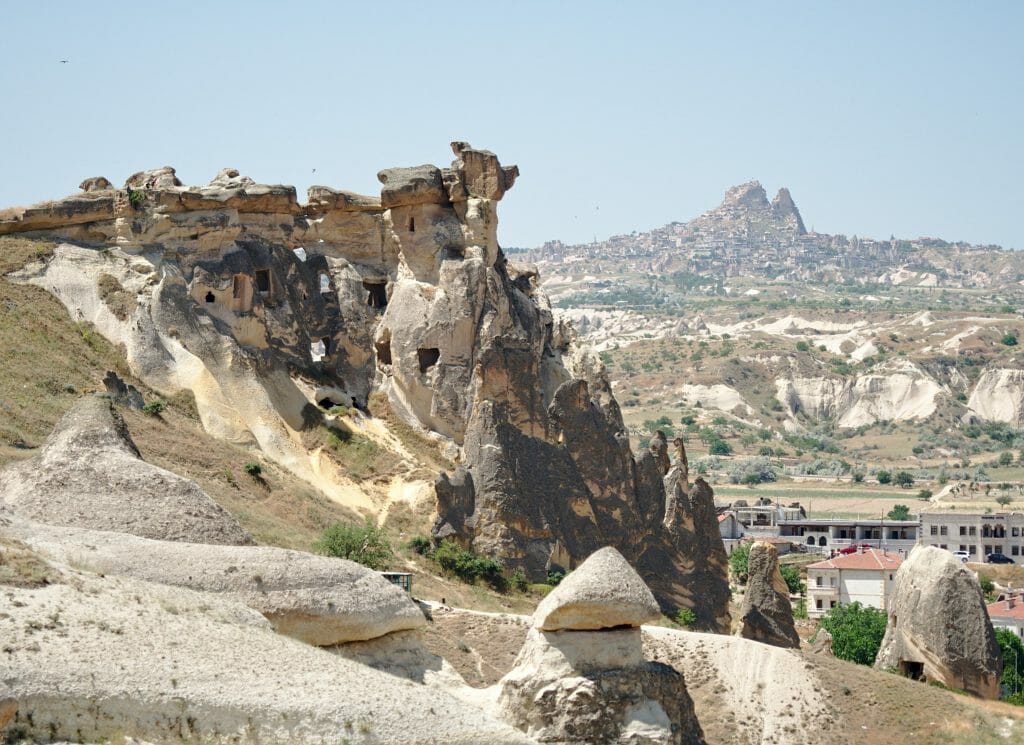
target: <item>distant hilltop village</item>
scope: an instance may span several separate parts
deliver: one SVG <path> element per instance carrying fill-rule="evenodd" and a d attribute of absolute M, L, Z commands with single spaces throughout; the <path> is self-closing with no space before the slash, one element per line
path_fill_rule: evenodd
<path fill-rule="evenodd" d="M 599 259 L 637 261 L 637 268 L 654 272 L 681 271 L 724 277 L 747 275 L 786 280 L 864 281 L 899 285 L 981 287 L 997 282 L 1017 282 L 1024 278 L 1024 262 L 1015 259 L 1016 253 L 993 245 L 976 245 L 931 238 L 877 240 L 807 231 L 802 216 L 787 188 L 781 188 L 771 202 L 758 180 L 729 188 L 719 206 L 688 222 L 675 222 L 647 232 L 620 235 L 588 244 L 568 245 L 556 239 L 526 252 L 531 261 L 561 263 Z"/>

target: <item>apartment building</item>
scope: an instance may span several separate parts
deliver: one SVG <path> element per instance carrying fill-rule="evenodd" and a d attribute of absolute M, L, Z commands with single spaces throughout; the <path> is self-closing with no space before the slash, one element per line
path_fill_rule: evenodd
<path fill-rule="evenodd" d="M 952 551 L 965 550 L 972 561 L 983 561 L 988 553 L 1001 553 L 1019 563 L 1024 561 L 1024 513 L 1013 512 L 985 513 L 972 513 L 956 511 L 921 512 L 921 543 Z"/>
<path fill-rule="evenodd" d="M 807 609 L 809 618 L 819 618 L 834 606 L 855 602 L 884 610 L 886 606 L 886 599 L 891 593 L 895 575 L 903 560 L 898 553 L 873 549 L 865 549 L 851 554 L 839 556 L 807 566 Z"/>

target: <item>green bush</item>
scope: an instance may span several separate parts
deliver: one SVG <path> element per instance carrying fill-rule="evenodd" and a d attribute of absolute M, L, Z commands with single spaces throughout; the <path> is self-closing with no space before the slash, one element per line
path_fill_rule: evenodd
<path fill-rule="evenodd" d="M 685 627 L 690 627 L 696 622 L 696 616 L 693 610 L 686 608 L 679 608 L 676 613 L 673 619 L 678 625 Z"/>
<path fill-rule="evenodd" d="M 887 622 L 886 613 L 876 608 L 862 606 L 858 601 L 847 605 L 840 605 L 832 607 L 821 620 L 821 624 L 832 636 L 832 650 L 835 657 L 860 664 L 869 666 L 873 664 L 884 636 Z"/>
<path fill-rule="evenodd" d="M 893 482 L 902 488 L 908 488 L 913 485 L 915 481 L 914 477 L 910 472 L 902 470 L 893 475 Z"/>
<path fill-rule="evenodd" d="M 794 619 L 803 620 L 809 619 L 806 600 L 800 599 L 793 605 L 793 613 Z"/>
<path fill-rule="evenodd" d="M 159 417 L 166 410 L 166 404 L 163 400 L 156 399 L 145 404 L 142 409 L 142 412 L 150 416 Z"/>
<path fill-rule="evenodd" d="M 892 482 L 892 475 L 889 471 L 885 470 L 881 470 L 876 473 L 876 478 L 879 484 L 888 484 Z"/>
<path fill-rule="evenodd" d="M 522 569 L 518 568 L 511 572 L 508 578 L 508 585 L 513 589 L 520 592 L 525 592 L 528 588 L 529 585 L 525 573 Z"/>
<path fill-rule="evenodd" d="M 806 589 L 805 583 L 801 579 L 799 570 L 796 566 L 789 564 L 784 565 L 780 565 L 780 572 L 788 588 L 790 594 L 798 594 L 802 595 Z"/>
<path fill-rule="evenodd" d="M 1011 465 L 1013 463 L 1014 459 L 1013 453 L 1009 451 L 1005 451 L 1000 454 L 998 462 L 1000 466 L 1006 467 Z"/>
<path fill-rule="evenodd" d="M 461 547 L 456 543 L 445 540 L 435 548 L 431 556 L 441 567 L 445 571 L 456 576 L 463 581 L 472 584 L 481 579 L 497 589 L 504 589 L 506 581 L 502 574 L 503 567 L 500 561 L 479 555 L 472 551 Z"/>
<path fill-rule="evenodd" d="M 1001 679 L 1002 699 L 1017 705 L 1024 705 L 1024 644 L 1018 636 L 1008 629 L 998 627 L 995 631 L 996 640 L 1000 648 L 1003 664 L 1003 671 Z"/>
<path fill-rule="evenodd" d="M 733 452 L 731 447 L 726 441 L 719 439 L 711 441 L 709 448 L 709 455 L 729 455 Z"/>
<path fill-rule="evenodd" d="M 262 466 L 257 462 L 249 462 L 245 464 L 244 469 L 246 473 L 255 479 L 260 479 L 262 475 Z"/>
<path fill-rule="evenodd" d="M 324 530 L 320 538 L 313 546 L 314 551 L 324 555 L 351 560 L 375 570 L 385 569 L 393 558 L 393 552 L 389 541 L 383 531 L 373 520 L 368 518 L 364 524 L 337 523 Z"/>
<path fill-rule="evenodd" d="M 925 501 L 930 500 L 933 495 L 932 490 L 928 489 L 921 489 L 917 495 L 917 499 Z"/>
<path fill-rule="evenodd" d="M 898 521 L 908 520 L 910 515 L 910 510 L 907 505 L 897 504 L 886 514 L 887 519 Z"/>
<path fill-rule="evenodd" d="M 428 555 L 431 553 L 433 546 L 432 540 L 425 536 L 414 536 L 408 543 L 407 545 L 411 550 L 420 555 Z"/>
<path fill-rule="evenodd" d="M 796 350 L 800 352 L 806 352 L 810 351 L 810 345 L 805 341 L 798 341 L 796 344 Z"/>
<path fill-rule="evenodd" d="M 736 546 L 729 557 L 729 562 L 730 570 L 734 578 L 741 584 L 746 584 L 749 570 L 749 560 L 750 542 L 745 542 Z"/>
<path fill-rule="evenodd" d="M 142 206 L 145 200 L 145 192 L 140 189 L 128 189 L 128 196 L 129 202 L 132 208 L 137 210 Z"/>
<path fill-rule="evenodd" d="M 1009 332 L 1002 337 L 1001 341 L 1003 345 L 1010 346 L 1016 346 L 1018 342 L 1018 338 L 1016 334 L 1012 332 Z"/>
<path fill-rule="evenodd" d="M 549 571 L 547 574 L 546 582 L 549 586 L 554 587 L 558 586 L 565 577 L 565 573 L 560 571 Z"/>

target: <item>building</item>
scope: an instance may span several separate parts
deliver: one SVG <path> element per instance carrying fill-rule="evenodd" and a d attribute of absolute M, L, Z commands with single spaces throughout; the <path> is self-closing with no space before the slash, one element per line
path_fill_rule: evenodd
<path fill-rule="evenodd" d="M 1024 596 L 1011 593 L 1002 597 L 996 602 L 987 605 L 988 615 L 994 628 L 1005 628 L 1011 631 L 1020 638 L 1024 638 Z"/>
<path fill-rule="evenodd" d="M 886 599 L 891 592 L 896 571 L 902 563 L 902 558 L 898 553 L 873 549 L 864 549 L 857 552 L 839 556 L 807 566 L 807 577 L 808 615 L 812 618 L 821 617 L 831 608 L 837 605 L 859 602 L 864 605 L 885 610 Z"/>
<path fill-rule="evenodd" d="M 972 561 L 983 561 L 988 553 L 1001 553 L 1019 563 L 1024 562 L 1024 513 L 973 513 L 954 511 L 921 512 L 921 543 L 952 551 L 965 550 Z"/>
<path fill-rule="evenodd" d="M 917 545 L 920 532 L 918 520 L 897 521 L 880 518 L 851 518 L 847 519 L 833 518 L 812 519 L 804 517 L 783 519 L 778 522 L 778 535 L 793 542 L 816 548 L 823 553 L 831 553 L 836 550 L 856 545 L 867 544 L 874 548 L 892 551 L 901 551 L 907 554 Z"/>

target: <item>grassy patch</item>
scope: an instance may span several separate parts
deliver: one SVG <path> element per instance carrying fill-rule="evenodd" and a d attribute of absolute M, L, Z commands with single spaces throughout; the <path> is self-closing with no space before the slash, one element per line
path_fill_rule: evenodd
<path fill-rule="evenodd" d="M 12 539 L 0 537 L 0 585 L 29 588 L 37 587 L 56 582 L 59 576 L 57 572 L 21 542 Z"/>

